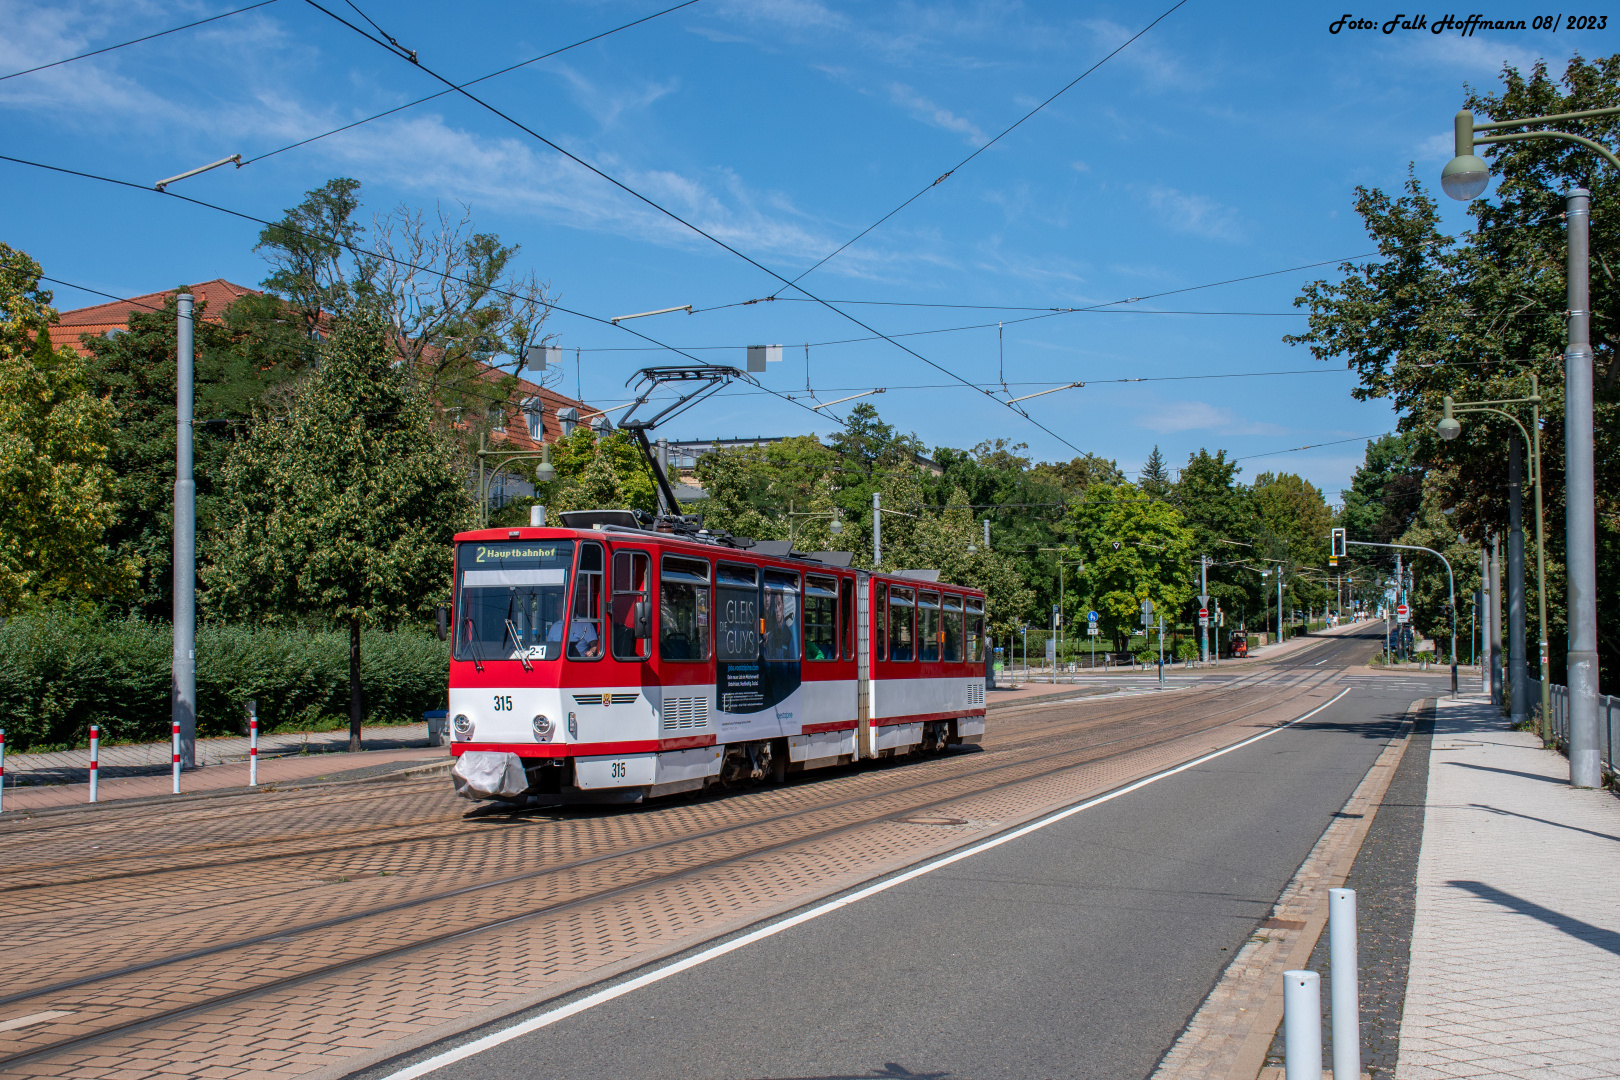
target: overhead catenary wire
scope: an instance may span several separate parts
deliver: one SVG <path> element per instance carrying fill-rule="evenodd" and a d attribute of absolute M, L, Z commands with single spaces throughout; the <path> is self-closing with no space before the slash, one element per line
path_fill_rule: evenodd
<path fill-rule="evenodd" d="M 0 76 L 0 81 L 34 73 L 113 51 L 227 18 L 273 4 L 278 0 L 261 0 L 247 6 L 126 41 L 55 61 Z"/>
<path fill-rule="evenodd" d="M 520 121 L 447 79 L 413 58 L 413 65 L 470 100 L 672 220 L 779 281 L 785 286 L 794 285 L 788 279 L 719 238 L 546 137 Z M 806 296 L 870 333 L 881 337 L 903 351 L 1013 411 L 1050 436 L 1077 453 L 1083 453 L 1080 448 L 1031 416 L 1024 410 L 1008 404 L 937 362 L 919 353 L 850 314 L 821 299 L 801 286 L 793 286 Z M 369 40 L 397 55 L 388 45 L 314 0 L 304 0 L 308 4 Z"/>
<path fill-rule="evenodd" d="M 1040 103 L 920 190 L 793 279 L 789 284 L 796 287 L 798 283 L 940 184 L 1053 102 L 1132 44 L 1185 4 L 1187 0 L 1178 1 L 1144 27 L 1045 100 Z"/>
<path fill-rule="evenodd" d="M 464 87 L 478 84 L 634 27 L 700 2 L 700 0 L 683 0 L 683 2 L 620 25 L 474 79 L 460 85 Z M 383 111 L 247 159 L 242 164 L 247 165 L 358 127 L 453 93 L 455 89 L 446 89 Z"/>

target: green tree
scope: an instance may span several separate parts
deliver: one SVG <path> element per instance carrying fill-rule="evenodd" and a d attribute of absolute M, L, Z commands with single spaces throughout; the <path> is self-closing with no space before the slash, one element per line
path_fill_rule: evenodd
<path fill-rule="evenodd" d="M 424 616 L 449 595 L 449 540 L 472 520 L 464 469 L 448 439 L 436 429 L 429 399 L 398 365 L 388 329 L 378 318 L 362 315 L 337 321 L 322 346 L 320 367 L 291 399 L 284 416 L 261 415 L 229 455 L 222 470 L 217 526 L 208 543 L 211 560 L 202 570 L 204 608 L 215 615 L 275 622 L 296 619 L 325 620 L 348 627 L 350 644 L 349 710 L 351 751 L 360 749 L 364 704 L 361 693 L 361 630 L 366 624 L 392 627 Z"/>
<path fill-rule="evenodd" d="M 1140 622 L 1140 602 L 1150 600 L 1169 626 L 1194 595 L 1192 571 L 1193 537 L 1180 512 L 1167 502 L 1150 498 L 1137 486 L 1127 483 L 1119 485 L 1095 485 L 1084 502 L 1071 508 L 1070 517 L 1076 539 L 1073 550 L 1084 560 L 1083 587 L 1090 604 L 1100 612 L 1103 632 L 1112 635 L 1119 649 Z"/>
<path fill-rule="evenodd" d="M 491 524 L 517 524 L 527 520 L 527 506 L 533 501 L 554 510 L 625 509 L 655 510 L 657 504 L 654 483 L 639 445 L 621 430 L 603 437 L 581 424 L 566 438 L 552 444 L 552 460 L 557 479 L 537 487 L 535 498 L 514 502 L 491 516 Z M 520 467 L 533 468 L 533 460 L 519 463 Z"/>
<path fill-rule="evenodd" d="M 52 348 L 48 329 L 56 317 L 49 292 L 40 287 L 41 266 L 27 255 L 0 242 L 0 488 L 6 495 L 0 502 L 0 614 L 11 615 L 26 605 L 61 599 L 103 601 L 129 593 L 138 564 L 112 550 L 105 537 L 116 516 L 112 473 L 105 463 L 116 413 L 111 403 L 89 391 L 81 359 L 69 349 Z"/>
<path fill-rule="evenodd" d="M 1361 376 L 1356 397 L 1391 399 L 1411 440 L 1412 462 L 1423 470 L 1443 470 L 1442 505 L 1453 508 L 1452 526 L 1478 543 L 1506 525 L 1504 448 L 1514 425 L 1490 414 L 1467 414 L 1461 438 L 1444 444 L 1433 433 L 1443 394 L 1462 401 L 1519 397 L 1528 393 L 1531 373 L 1541 380 L 1547 521 L 1558 522 L 1564 514 L 1562 364 L 1566 299 L 1566 240 L 1559 222 L 1565 187 L 1584 186 L 1592 193 L 1591 317 L 1597 381 L 1595 420 L 1599 581 L 1620 579 L 1620 385 L 1620 290 L 1615 289 L 1613 252 L 1620 237 L 1620 179 L 1590 150 L 1553 140 L 1526 140 L 1484 148 L 1498 179 L 1492 197 L 1469 203 L 1476 230 L 1459 238 L 1442 234 L 1435 202 L 1414 178 L 1395 198 L 1377 189 L 1357 189 L 1356 209 L 1381 252 L 1374 262 L 1344 265 L 1339 280 L 1313 282 L 1295 302 L 1311 311 L 1307 332 L 1284 340 L 1305 345 L 1320 359 L 1342 359 Z M 1464 101 L 1477 115 L 1494 120 L 1612 107 L 1620 103 L 1620 55 L 1591 60 L 1576 56 L 1556 80 L 1540 62 L 1527 74 L 1507 65 L 1499 93 L 1469 90 Z M 1599 656 L 1605 685 L 1620 677 L 1620 591 L 1599 589 Z M 1559 128 L 1612 146 L 1620 139 L 1620 119 L 1612 116 L 1561 123 Z M 1564 532 L 1554 527 L 1548 534 L 1549 594 L 1560 595 Z M 1561 679 L 1565 645 L 1557 625 L 1550 627 L 1555 679 Z"/>
<path fill-rule="evenodd" d="M 1170 491 L 1172 480 L 1159 446 L 1155 445 L 1139 476 L 1139 487 L 1145 494 L 1155 498 L 1163 497 Z"/>
<path fill-rule="evenodd" d="M 1241 469 L 1221 450 L 1212 455 L 1205 448 L 1190 456 L 1168 497 L 1181 512 L 1194 537 L 1195 553 L 1211 559 L 1208 575 L 1209 594 L 1216 599 L 1222 612 L 1231 617 L 1234 629 L 1251 610 L 1258 610 L 1261 579 L 1251 567 L 1256 523 L 1250 490 L 1237 479 Z"/>

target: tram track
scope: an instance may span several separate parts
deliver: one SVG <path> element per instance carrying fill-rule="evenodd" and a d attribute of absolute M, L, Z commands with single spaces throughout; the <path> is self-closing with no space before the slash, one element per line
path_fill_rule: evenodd
<path fill-rule="evenodd" d="M 0 895 L 82 884 L 94 884 L 194 871 L 214 871 L 293 858 L 306 858 L 408 844 L 432 843 L 445 837 L 424 837 L 418 834 L 345 844 L 298 845 L 296 837 L 287 839 L 259 837 L 146 854 L 111 854 L 92 858 L 27 865 L 26 872 L 37 873 L 103 864 L 175 858 L 217 851 L 234 851 L 249 847 L 260 849 L 245 858 L 188 862 L 37 882 L 0 883 Z M 1073 706 L 1081 702 L 1114 705 L 1130 702 L 1130 713 L 1154 712 L 1151 702 L 1135 703 L 1136 694 L 1122 697 L 1084 695 L 1051 701 L 1038 699 L 1024 703 L 1009 703 L 1001 717 L 1011 720 L 1030 712 Z M 460 811 L 342 832 L 357 834 L 394 832 L 426 826 L 468 822 L 483 830 L 502 827 L 504 823 L 488 815 L 470 818 L 468 812 Z M 1042 731 L 997 747 L 998 751 L 1013 750 L 1048 739 L 1063 732 Z M 1138 717 L 1128 714 L 1120 716 L 1078 718 L 1067 726 L 1079 730 L 1109 721 L 1129 721 Z M 842 770 L 835 769 L 800 775 L 794 784 L 817 783 L 836 778 Z M 4 857 L 8 840 L 28 842 L 38 837 L 32 830 L 0 835 L 0 862 Z M 1245 690 L 1252 682 L 1250 675 L 1231 684 L 1206 690 L 1218 694 Z M 246 813 L 226 816 L 237 817 L 274 814 L 275 808 L 255 809 Z M 423 787 L 443 785 L 443 778 L 436 777 L 413 782 Z M 270 844 L 294 844 L 296 849 L 261 850 Z M 397 798 L 398 786 L 392 794 L 374 794 L 373 799 Z M 209 817 L 216 825 L 222 818 Z"/>
<path fill-rule="evenodd" d="M 266 994 L 544 916 L 561 914 L 676 880 L 697 876 L 793 847 L 838 837 L 896 816 L 916 815 L 1001 786 L 1034 782 L 1081 766 L 1111 760 L 1201 731 L 1240 722 L 1282 705 L 1300 686 L 1290 686 L 1256 696 L 1238 689 L 1211 690 L 1198 717 L 1143 731 L 1007 761 L 994 762 L 946 776 L 932 775 L 903 786 L 875 793 L 862 792 L 811 807 L 798 807 L 697 833 L 662 839 L 304 924 L 83 977 L 0 998 L 0 1005 L 11 1005 L 126 979 L 289 938 L 415 910 L 419 913 L 413 923 L 431 922 L 424 909 L 469 895 L 689 845 L 751 830 L 766 830 L 789 819 L 828 814 L 861 803 L 878 803 L 869 814 L 661 872 L 647 873 L 618 884 L 446 930 L 265 981 L 227 994 L 217 994 L 0 1058 L 0 1069 L 13 1067 Z M 1066 736 L 1049 730 L 994 751 L 999 755 Z M 905 798 L 941 786 L 955 788 L 935 798 Z M 1048 708 L 1060 703 L 1031 702 L 1029 707 Z M 1067 737 L 1083 737 L 1084 732 L 1071 728 Z M 1249 702 L 1232 702 L 1234 696 L 1251 697 Z M 1119 746 L 1109 754 L 1096 751 Z"/>

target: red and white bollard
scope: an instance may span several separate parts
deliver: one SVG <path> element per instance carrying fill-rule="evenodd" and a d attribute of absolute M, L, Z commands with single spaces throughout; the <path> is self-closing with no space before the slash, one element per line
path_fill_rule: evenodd
<path fill-rule="evenodd" d="M 90 751 L 89 774 L 89 793 L 88 800 L 91 804 L 97 802 L 98 794 L 99 726 L 92 724 L 89 730 L 89 745 Z"/>
<path fill-rule="evenodd" d="M 171 726 L 172 730 L 172 758 L 173 794 L 179 794 L 181 790 L 180 722 L 174 721 Z"/>
<path fill-rule="evenodd" d="M 258 749 L 257 745 L 258 729 L 256 714 L 256 701 L 250 700 L 247 705 L 250 743 L 249 751 L 250 773 L 250 786 L 257 786 L 257 765 Z"/>

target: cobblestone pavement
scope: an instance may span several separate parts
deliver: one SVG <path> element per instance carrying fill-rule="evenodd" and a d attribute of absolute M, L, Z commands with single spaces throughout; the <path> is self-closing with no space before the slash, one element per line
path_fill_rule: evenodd
<path fill-rule="evenodd" d="M 504 814 L 469 808 L 439 779 L 106 810 L 91 814 L 0 823 L 0 920 L 11 970 L 37 973 L 0 998 L 0 1069 L 10 1075 L 127 1078 L 185 1075 L 231 1078 L 331 1076 L 595 981 L 1232 742 L 1317 705 L 1338 692 L 1330 674 L 1304 673 L 1262 683 L 1178 694 L 1172 711 L 1147 698 L 1035 703 L 997 712 L 984 751 L 816 774 L 786 786 L 637 807 Z"/>
<path fill-rule="evenodd" d="M 1436 719 L 1417 893 L 1410 971 L 1396 1073 L 1398 1080 L 1434 1080 L 1473 1077 L 1582 1078 L 1620 1075 L 1620 1024 L 1615 1023 L 1620 994 L 1620 906 L 1615 903 L 1614 884 L 1620 877 L 1620 804 L 1611 792 L 1570 789 L 1566 759 L 1542 748 L 1536 735 L 1512 731 L 1496 709 L 1476 701 L 1441 704 Z"/>

